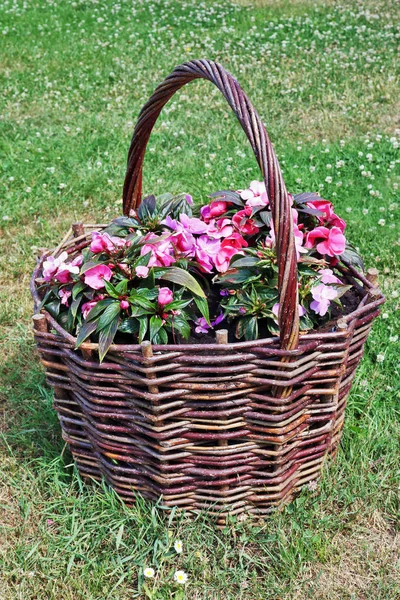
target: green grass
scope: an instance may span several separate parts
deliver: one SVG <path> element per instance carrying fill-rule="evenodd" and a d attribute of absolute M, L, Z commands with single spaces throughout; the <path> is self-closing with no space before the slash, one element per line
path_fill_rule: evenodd
<path fill-rule="evenodd" d="M 399 260 L 400 234 L 400 155 L 398 31 L 400 19 L 396 2 L 382 0 L 302 1 L 213 2 L 165 0 L 113 1 L 0 0 L 0 247 L 0 314 L 1 376 L 0 403 L 0 600 L 91 600 L 140 598 L 204 600 L 353 599 L 393 600 L 400 596 L 399 532 L 400 465 Z M 204 57 L 219 61 L 236 76 L 263 117 L 280 158 L 288 188 L 293 192 L 319 190 L 348 221 L 348 237 L 360 248 L 368 266 L 378 266 L 387 303 L 372 333 L 351 394 L 342 445 L 336 463 L 328 464 L 317 490 L 307 490 L 290 506 L 265 521 L 231 520 L 223 531 L 217 531 L 204 514 L 193 521 L 141 503 L 127 510 L 109 490 L 84 486 L 71 465 L 71 457 L 61 441 L 60 428 L 34 347 L 30 327 L 31 302 L 27 288 L 38 247 L 54 247 L 73 221 L 105 222 L 118 214 L 128 146 L 136 115 L 157 83 L 179 62 Z M 200 202 L 214 189 L 243 187 L 260 174 L 243 133 L 218 92 L 205 82 L 195 82 L 180 92 L 165 109 L 151 139 L 145 165 L 145 191 L 189 191 Z M 190 579 L 184 588 L 172 582 L 176 568 L 184 568 Z M 142 567 L 154 566 L 158 576 L 143 589 Z M 184 552 L 178 556 L 170 551 L 176 538 L 183 540 Z"/>

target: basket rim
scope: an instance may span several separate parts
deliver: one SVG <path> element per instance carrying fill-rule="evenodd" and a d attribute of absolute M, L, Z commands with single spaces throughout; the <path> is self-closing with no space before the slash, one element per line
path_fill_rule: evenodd
<path fill-rule="evenodd" d="M 330 331 L 321 331 L 322 327 L 300 335 L 298 349 L 286 350 L 279 349 L 279 336 L 273 336 L 266 338 L 260 338 L 256 340 L 231 342 L 224 344 L 211 343 L 207 344 L 195 344 L 191 343 L 156 345 L 151 344 L 154 352 L 183 352 L 201 349 L 205 351 L 220 351 L 249 349 L 261 346 L 272 346 L 269 351 L 276 356 L 295 356 L 301 354 L 318 346 L 320 342 L 342 337 L 346 339 L 355 325 L 356 320 L 372 310 L 379 314 L 379 306 L 386 301 L 380 289 L 371 283 L 351 265 L 346 265 L 355 277 L 360 280 L 362 284 L 361 289 L 364 293 L 356 309 L 345 315 L 340 315 L 331 321 L 332 326 Z M 43 262 L 49 254 L 55 254 L 63 250 L 60 244 L 53 253 L 45 252 L 38 260 L 30 281 L 30 289 L 34 302 L 34 315 L 43 314 L 51 326 L 57 333 L 61 337 L 73 346 L 76 346 L 76 337 L 70 334 L 44 309 L 40 309 L 41 299 L 39 295 L 36 280 L 38 276 Z M 108 350 L 112 352 L 136 352 L 142 350 L 142 344 L 112 344 Z M 85 342 L 79 347 L 84 350 L 98 350 L 98 343 L 92 342 Z"/>

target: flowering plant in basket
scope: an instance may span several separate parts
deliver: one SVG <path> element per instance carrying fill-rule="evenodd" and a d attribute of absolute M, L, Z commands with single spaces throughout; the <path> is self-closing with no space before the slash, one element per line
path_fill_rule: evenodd
<path fill-rule="evenodd" d="M 252 340 L 279 332 L 278 321 L 279 308 L 277 259 L 274 226 L 268 197 L 264 182 L 253 181 L 248 188 L 237 191 L 222 191 L 211 194 L 210 202 L 196 209 L 190 194 L 149 196 L 128 216 L 117 218 L 107 228 L 92 233 L 90 244 L 71 261 L 66 251 L 56 258 L 48 256 L 44 262 L 40 281 L 43 307 L 70 333 L 77 336 L 77 348 L 88 338 L 98 342 L 101 361 L 114 340 L 128 340 L 133 343 L 149 340 L 155 344 L 178 343 L 191 337 L 198 340 L 212 329 L 220 327 L 228 328 L 236 339 Z M 351 288 L 334 271 L 341 257 L 362 268 L 362 262 L 356 251 L 346 242 L 345 233 L 346 224 L 335 212 L 332 204 L 312 192 L 290 196 L 297 260 L 300 330 L 305 332 L 329 321 L 333 305 L 341 305 L 341 297 Z"/>

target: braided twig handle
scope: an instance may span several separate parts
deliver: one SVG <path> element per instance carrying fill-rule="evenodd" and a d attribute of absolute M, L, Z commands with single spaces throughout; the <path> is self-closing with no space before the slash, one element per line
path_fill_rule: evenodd
<path fill-rule="evenodd" d="M 271 208 L 276 238 L 276 248 L 279 272 L 278 283 L 280 303 L 279 317 L 281 348 L 292 349 L 298 346 L 299 328 L 297 272 L 297 262 L 290 202 L 275 153 L 264 126 L 254 108 L 236 80 L 219 64 L 206 60 L 194 60 L 176 67 L 173 71 L 156 89 L 141 111 L 133 135 L 128 155 L 128 162 L 123 194 L 124 215 L 128 215 L 131 209 L 137 208 L 141 202 L 142 170 L 145 151 L 153 127 L 163 107 L 178 89 L 187 83 L 199 78 L 208 80 L 215 84 L 224 96 L 237 117 L 250 142 L 263 176 Z"/>

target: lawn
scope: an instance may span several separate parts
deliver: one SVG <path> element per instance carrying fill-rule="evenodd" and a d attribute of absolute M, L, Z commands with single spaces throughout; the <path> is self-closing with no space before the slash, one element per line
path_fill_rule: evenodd
<path fill-rule="evenodd" d="M 0 247 L 0 465 L 0 600 L 123 600 L 137 598 L 204 600 L 391 599 L 400 598 L 400 361 L 400 201 L 399 6 L 391 0 L 261 0 L 256 2 L 152 0 L 0 0 Z M 153 89 L 177 63 L 202 57 L 217 60 L 237 77 L 261 115 L 274 142 L 290 192 L 316 191 L 333 202 L 348 223 L 348 236 L 361 250 L 367 267 L 378 267 L 387 301 L 370 337 L 350 398 L 343 440 L 336 462 L 327 464 L 320 484 L 304 491 L 293 504 L 264 521 L 232 519 L 221 532 L 203 514 L 192 520 L 139 501 L 134 509 L 123 507 L 115 495 L 101 486 L 87 487 L 79 478 L 61 438 L 58 421 L 33 344 L 29 279 L 39 247 L 54 247 L 74 221 L 106 222 L 119 214 L 127 151 L 136 116 Z M 260 175 L 248 142 L 221 95 L 207 81 L 188 85 L 166 106 L 150 140 L 145 166 L 145 192 L 190 192 L 199 203 L 214 189 L 244 187 Z M 185 587 L 172 582 L 175 569 L 183 569 L 189 576 Z M 143 581 L 143 568 L 154 567 L 157 578 Z M 183 540 L 182 555 L 172 550 L 175 539 Z"/>

